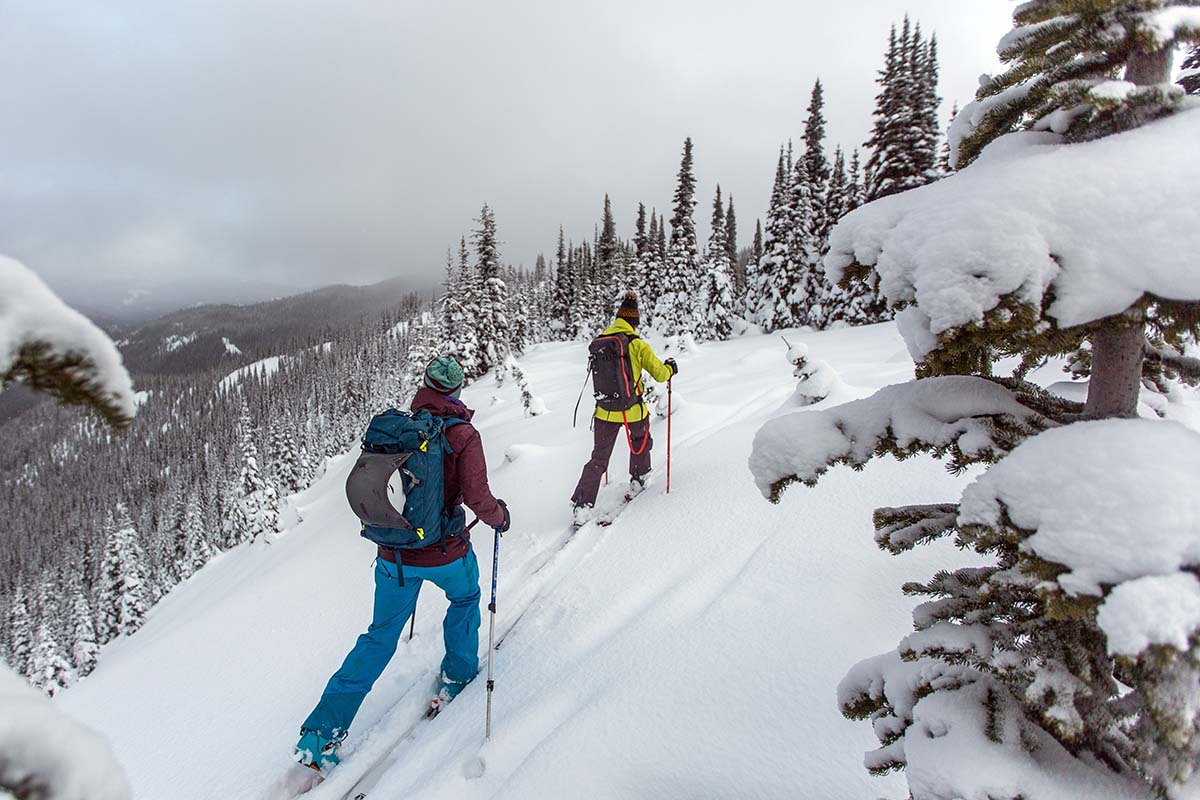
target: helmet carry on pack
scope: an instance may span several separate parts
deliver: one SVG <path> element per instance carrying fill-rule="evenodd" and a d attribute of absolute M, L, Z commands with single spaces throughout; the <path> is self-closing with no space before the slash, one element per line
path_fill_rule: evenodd
<path fill-rule="evenodd" d="M 362 452 L 346 480 L 346 494 L 351 507 L 363 524 L 362 536 L 382 547 L 395 550 L 418 549 L 442 543 L 446 536 L 459 534 L 464 529 L 465 515 L 460 505 L 445 506 L 443 466 L 445 453 L 452 452 L 444 434 L 446 429 L 466 420 L 436 417 L 425 410 L 410 412 L 390 409 L 372 417 L 362 442 Z"/>

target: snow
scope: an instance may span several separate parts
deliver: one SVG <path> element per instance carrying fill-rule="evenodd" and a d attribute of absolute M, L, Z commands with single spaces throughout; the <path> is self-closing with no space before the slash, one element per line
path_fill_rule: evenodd
<path fill-rule="evenodd" d="M 1200 434 L 1171 421 L 1135 419 L 1082 422 L 1045 432 L 1022 443 L 963 492 L 958 524 L 997 525 L 1006 511 L 1015 526 L 1034 532 L 1022 548 L 1048 561 L 1065 566 L 1068 570 L 1057 581 L 1069 594 L 1101 595 L 1103 588 L 1146 576 L 1169 576 L 1187 567 L 1200 566 L 1200 496 L 1194 490 L 1195 477 L 1200 471 Z"/>
<path fill-rule="evenodd" d="M 0 255 L 0 350 L 0 376 L 11 369 L 25 345 L 41 342 L 48 343 L 55 354 L 77 353 L 87 357 L 95 366 L 80 377 L 93 377 L 100 389 L 126 417 L 132 417 L 136 410 L 131 379 L 123 366 L 120 353 L 108 337 L 86 317 L 64 304 L 32 271 L 16 260 Z"/>
<path fill-rule="evenodd" d="M 824 267 L 835 283 L 853 262 L 877 269 L 883 293 L 891 303 L 916 302 L 924 318 L 908 316 L 902 330 L 914 356 L 928 353 L 934 335 L 979 321 L 1007 295 L 1037 310 L 1052 295 L 1046 314 L 1062 326 L 1075 326 L 1121 312 L 1147 292 L 1170 300 L 1200 298 L 1200 263 L 1192 255 L 1200 250 L 1200 229 L 1191 197 L 1200 175 L 1200 151 L 1193 145 L 1200 133 L 1200 110 L 1191 109 L 1128 132 L 1080 144 L 1055 144 L 1055 135 L 1043 132 L 1017 133 L 1000 138 L 971 166 L 934 184 L 879 200 L 851 212 L 835 227 Z M 959 114 L 967 126 L 970 111 Z"/>
<path fill-rule="evenodd" d="M 235 370 L 221 380 L 218 385 L 219 390 L 227 391 L 240 385 L 242 378 L 249 375 L 253 375 L 264 381 L 278 370 L 281 362 L 287 356 L 272 356 L 260 360 Z"/>
<path fill-rule="evenodd" d="M 4 788 L 26 787 L 28 797 L 43 797 L 47 800 L 123 800 L 130 797 L 130 790 L 123 772 L 105 741 L 91 730 L 69 719 L 44 696 L 0 663 L 0 796 L 4 796 Z"/>
<path fill-rule="evenodd" d="M 1107 635 L 1109 653 L 1136 656 L 1154 644 L 1171 646 L 1182 652 L 1187 652 L 1190 637 L 1200 628 L 1200 582 L 1192 573 L 1180 572 L 1165 576 L 1149 576 L 1129 581 L 1114 588 L 1097 613 L 1097 622 Z"/>
<path fill-rule="evenodd" d="M 222 341 L 227 353 L 233 355 L 241 355 L 242 351 L 226 337 L 222 337 Z"/>
<path fill-rule="evenodd" d="M 912 576 L 959 564 L 962 556 L 946 541 L 899 559 L 877 550 L 869 522 L 873 507 L 957 498 L 967 481 L 924 456 L 899 464 L 887 459 L 830 475 L 816 489 L 790 493 L 777 505 L 765 504 L 743 470 L 755 431 L 786 404 L 797 384 L 778 337 L 749 336 L 683 354 L 674 392 L 671 495 L 665 495 L 666 419 L 653 419 L 655 482 L 607 528 L 589 526 L 570 536 L 568 498 L 593 442 L 585 421 L 573 430 L 569 412 L 527 416 L 514 381 L 497 388 L 489 376 L 463 391 L 482 433 L 494 491 L 509 502 L 515 524 L 500 546 L 497 635 L 507 634 L 495 656 L 493 738 L 483 744 L 485 686 L 477 680 L 432 723 L 419 722 L 441 655 L 442 596 L 436 590 L 422 593 L 413 642 L 404 641 L 351 728 L 342 767 L 306 798 L 340 800 L 360 776 L 382 763 L 373 797 L 471 798 L 797 797 L 905 797 L 905 776 L 871 777 L 860 758 L 873 740 L 868 727 L 841 718 L 833 690 L 852 664 L 895 645 L 897 631 L 910 628 L 912 604 L 898 587 Z M 352 455 L 331 459 L 325 479 L 291 500 L 304 521 L 273 543 L 244 546 L 218 557 L 152 609 L 142 629 L 105 647 L 97 671 L 54 700 L 60 709 L 105 731 L 129 773 L 138 799 L 263 798 L 286 771 L 299 724 L 370 617 L 372 552 L 343 496 Z M 912 377 L 913 366 L 893 325 L 816 333 L 784 332 L 832 365 L 853 397 Z M 573 409 L 586 356 L 584 343 L 537 345 L 522 357 L 521 368 L 552 410 Z M 624 445 L 618 445 L 602 503 L 624 490 Z M 482 532 L 474 542 L 483 576 L 492 569 L 492 536 Z"/>
<path fill-rule="evenodd" d="M 162 348 L 168 352 L 173 352 L 182 348 L 194 342 L 198 336 L 197 332 L 193 332 L 187 335 L 174 334 L 164 338 Z"/>
<path fill-rule="evenodd" d="M 1200 37 L 1200 8 L 1174 4 L 1166 8 L 1143 14 L 1143 25 L 1155 39 L 1159 46 L 1164 46 L 1173 42 L 1182 35 L 1189 34 L 1194 37 Z"/>

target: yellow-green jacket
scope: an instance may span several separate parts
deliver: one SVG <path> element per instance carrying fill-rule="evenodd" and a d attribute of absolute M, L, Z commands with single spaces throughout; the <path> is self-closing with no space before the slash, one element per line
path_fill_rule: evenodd
<path fill-rule="evenodd" d="M 633 372 L 635 376 L 635 392 L 640 396 L 644 390 L 642 375 L 643 370 L 647 372 L 658 382 L 666 382 L 672 375 L 672 370 L 656 356 L 649 344 L 639 337 L 629 342 L 629 351 Z M 594 418 L 610 422 L 621 423 L 625 420 L 632 423 L 644 419 L 649 413 L 644 403 L 639 403 L 626 412 L 612 412 L 597 408 Z M 619 318 L 600 335 L 624 334 L 636 337 L 636 331 L 626 320 Z"/>

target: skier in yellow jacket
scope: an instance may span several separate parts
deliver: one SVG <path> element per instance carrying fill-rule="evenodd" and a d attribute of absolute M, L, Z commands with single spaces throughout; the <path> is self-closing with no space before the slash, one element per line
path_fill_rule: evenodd
<path fill-rule="evenodd" d="M 617 363 L 615 381 L 624 385 L 626 398 L 617 405 L 631 407 L 618 410 L 604 409 L 601 405 L 612 405 L 599 399 L 594 416 L 594 447 L 589 461 L 585 465 L 572 497 L 576 525 L 581 525 L 589 519 L 618 435 L 625 428 L 630 449 L 630 494 L 635 495 L 644 488 L 646 477 L 651 468 L 650 452 L 653 444 L 649 428 L 649 412 L 642 398 L 643 390 L 642 372 L 648 372 L 655 381 L 666 382 L 679 371 L 674 359 L 660 360 L 636 331 L 640 319 L 636 294 L 628 291 L 618 310 L 615 322 L 601 334 L 601 338 L 613 337 L 613 344 L 622 354 L 624 367 Z M 606 376 L 599 373 L 593 363 L 593 379 L 598 399 L 602 395 Z"/>

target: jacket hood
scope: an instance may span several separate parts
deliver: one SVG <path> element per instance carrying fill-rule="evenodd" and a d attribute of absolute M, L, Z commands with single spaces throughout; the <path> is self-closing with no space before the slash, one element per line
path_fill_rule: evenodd
<path fill-rule="evenodd" d="M 474 411 L 466 407 L 460 400 L 440 393 L 428 387 L 422 387 L 416 393 L 411 405 L 412 411 L 425 410 L 436 416 L 443 417 L 453 417 L 469 421 L 473 418 Z"/>
<path fill-rule="evenodd" d="M 626 320 L 622 318 L 618 318 L 607 329 L 603 331 L 601 335 L 625 334 L 635 336 L 639 335 L 633 326 Z"/>

